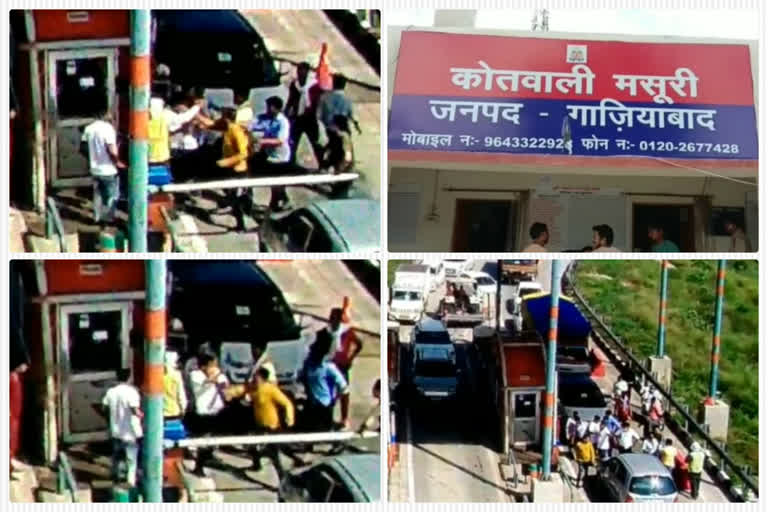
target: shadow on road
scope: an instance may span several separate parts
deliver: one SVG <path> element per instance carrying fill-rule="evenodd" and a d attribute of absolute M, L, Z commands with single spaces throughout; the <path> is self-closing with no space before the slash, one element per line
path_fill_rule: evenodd
<path fill-rule="evenodd" d="M 418 444 L 412 444 L 413 448 L 419 450 L 440 461 L 468 475 L 472 478 L 483 483 L 501 491 L 506 494 L 507 489 L 498 485 L 494 482 L 483 477 L 469 470 L 463 466 L 452 461 Z"/>

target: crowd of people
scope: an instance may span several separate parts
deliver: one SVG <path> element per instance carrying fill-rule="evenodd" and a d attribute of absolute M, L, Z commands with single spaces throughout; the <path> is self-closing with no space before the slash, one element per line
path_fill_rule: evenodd
<path fill-rule="evenodd" d="M 344 322 L 342 308 L 333 308 L 327 326 L 316 332 L 298 379 L 304 392 L 301 398 L 281 387 L 275 367 L 263 345 L 251 344 L 253 362 L 249 376 L 244 382 L 235 383 L 222 371 L 217 354 L 211 343 L 206 343 L 179 369 L 178 353 L 166 350 L 163 382 L 165 438 L 176 439 L 188 436 L 230 435 L 261 435 L 292 431 L 301 432 L 326 432 L 351 429 L 350 416 L 350 381 L 352 368 L 363 347 L 362 342 Z M 142 436 L 142 417 L 140 393 L 130 382 L 130 370 L 120 370 L 118 383 L 107 391 L 99 407 L 100 412 L 108 419 L 113 451 L 112 475 L 114 480 L 135 485 L 139 447 Z M 249 450 L 253 470 L 260 470 L 262 457 L 270 458 L 279 476 L 283 473 L 279 444 L 267 444 L 264 448 L 254 447 Z M 377 380 L 372 390 L 374 404 L 369 415 L 357 429 L 377 428 L 380 384 Z M 199 475 L 214 463 L 212 447 L 197 449 L 194 472 Z M 338 423 L 335 412 L 338 406 Z"/>
<path fill-rule="evenodd" d="M 306 136 L 313 150 L 320 172 L 344 173 L 353 170 L 355 159 L 350 126 L 360 131 L 351 100 L 344 93 L 348 80 L 344 75 L 334 74 L 330 81 L 314 79 L 310 64 L 304 62 L 297 64 L 296 77 L 289 83 L 287 102 L 277 95 L 267 98 L 263 112 L 255 116 L 249 99 L 250 91 L 238 90 L 233 93 L 234 100 L 222 100 L 217 104 L 204 100 L 202 90 L 183 91 L 172 83 L 169 67 L 161 64 L 157 67 L 153 81 L 147 132 L 148 146 L 149 184 L 164 185 L 176 180 L 271 176 L 306 172 L 305 168 L 296 165 L 296 153 L 302 135 Z M 113 223 L 120 191 L 118 170 L 127 167 L 118 146 L 118 135 L 111 112 L 105 109 L 98 118 L 83 130 L 81 152 L 87 159 L 93 182 L 93 207 L 96 224 Z M 244 215 L 253 212 L 253 202 L 251 190 L 235 189 L 230 195 L 238 230 L 245 230 Z M 275 212 L 291 207 L 284 187 L 273 187 L 269 208 Z M 325 142 L 321 144 L 321 126 L 325 135 Z"/>
<path fill-rule="evenodd" d="M 623 251 L 613 245 L 614 241 L 614 232 L 612 227 L 606 224 L 600 224 L 592 227 L 593 234 L 591 244 L 575 251 L 567 250 L 563 252 L 607 252 L 614 253 Z M 661 223 L 653 222 L 648 224 L 647 231 L 651 252 L 681 252 L 677 244 L 666 238 L 665 229 Z M 723 228 L 730 238 L 730 252 L 748 252 L 752 250 L 742 223 L 734 219 L 724 221 Z M 540 253 L 549 252 L 548 247 L 550 236 L 548 227 L 545 223 L 535 222 L 529 228 L 530 243 L 521 250 L 526 253 Z"/>
<path fill-rule="evenodd" d="M 640 395 L 642 405 L 641 418 L 644 428 L 642 438 L 632 426 L 631 396 L 632 390 L 628 383 L 620 377 L 615 386 L 613 392 L 614 407 L 605 411 L 603 416 L 596 415 L 590 420 L 581 418 L 578 412 L 567 418 L 565 426 L 566 441 L 578 466 L 576 482 L 576 486 L 581 487 L 591 468 L 608 460 L 616 454 L 641 453 L 658 457 L 663 465 L 669 469 L 679 486 L 687 478 L 690 482 L 690 494 L 693 499 L 698 499 L 706 455 L 700 445 L 694 441 L 687 456 L 676 447 L 671 437 L 664 438 L 664 409 L 661 394 L 651 388 L 650 383 L 641 387 Z"/>

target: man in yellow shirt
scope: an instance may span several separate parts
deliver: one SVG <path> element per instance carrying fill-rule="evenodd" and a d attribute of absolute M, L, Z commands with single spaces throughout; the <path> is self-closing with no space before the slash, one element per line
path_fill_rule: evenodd
<path fill-rule="evenodd" d="M 261 367 L 257 371 L 253 380 L 247 385 L 231 386 L 226 393 L 233 398 L 248 396 L 252 404 L 255 424 L 258 432 L 265 433 L 274 433 L 280 430 L 283 424 L 290 429 L 294 424 L 295 410 L 292 402 L 280 389 L 276 384 L 269 381 L 270 376 L 267 368 Z M 277 444 L 269 444 L 265 450 L 273 462 L 279 477 L 283 476 L 283 468 L 280 458 L 280 453 Z M 253 463 L 252 469 L 257 471 L 261 469 L 261 452 L 252 451 Z"/>
<path fill-rule="evenodd" d="M 706 458 L 706 455 L 698 442 L 694 442 L 691 446 L 691 451 L 686 460 L 689 465 L 689 475 L 691 483 L 691 496 L 694 500 L 698 499 L 700 488 L 702 474 Z"/>
<path fill-rule="evenodd" d="M 677 456 L 677 450 L 673 443 L 672 438 L 666 439 L 664 447 L 660 450 L 659 455 L 661 461 L 670 471 L 674 471 L 675 467 L 675 460 Z"/>
<path fill-rule="evenodd" d="M 578 465 L 578 471 L 576 483 L 576 487 L 580 487 L 582 483 L 582 479 L 586 479 L 589 474 L 589 467 L 594 465 L 596 460 L 596 456 L 594 447 L 588 435 L 586 434 L 579 438 L 573 448 L 574 458 Z"/>
<path fill-rule="evenodd" d="M 206 128 L 223 132 L 222 143 L 222 158 L 215 162 L 219 168 L 223 169 L 226 177 L 232 177 L 243 178 L 247 177 L 249 150 L 250 143 L 246 130 L 237 121 L 237 106 L 233 103 L 221 105 L 221 118 L 216 121 L 198 115 L 199 120 Z M 236 221 L 236 231 L 245 231 L 244 214 L 248 204 L 248 189 L 238 188 L 228 194 L 230 199 L 233 203 L 233 211 Z"/>

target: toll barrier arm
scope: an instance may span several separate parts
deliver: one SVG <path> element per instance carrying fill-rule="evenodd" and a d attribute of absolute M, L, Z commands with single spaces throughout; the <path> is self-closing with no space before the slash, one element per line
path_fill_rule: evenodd
<path fill-rule="evenodd" d="M 339 174 L 317 174 L 253 178 L 239 178 L 191 183 L 173 183 L 165 185 L 149 185 L 150 193 L 164 192 L 173 193 L 220 189 L 252 188 L 282 186 L 300 186 L 352 182 L 360 178 L 358 173 L 343 173 Z"/>
<path fill-rule="evenodd" d="M 364 431 L 360 432 L 348 431 L 340 432 L 294 433 L 258 435 L 228 436 L 189 438 L 173 441 L 165 440 L 166 448 L 179 447 L 184 447 L 188 448 L 230 445 L 255 445 L 278 444 L 313 443 L 345 442 L 360 439 L 369 439 L 379 437 L 381 433 L 374 431 Z"/>

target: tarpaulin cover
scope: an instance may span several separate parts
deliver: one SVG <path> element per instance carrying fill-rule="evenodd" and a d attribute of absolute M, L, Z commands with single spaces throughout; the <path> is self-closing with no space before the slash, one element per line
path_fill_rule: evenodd
<path fill-rule="evenodd" d="M 589 322 L 578 309 L 570 298 L 561 296 L 559 303 L 558 337 L 577 338 L 587 337 L 592 329 Z M 543 339 L 548 339 L 551 299 L 550 294 L 544 293 L 527 296 L 521 303 L 526 320 L 539 332 Z"/>

